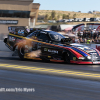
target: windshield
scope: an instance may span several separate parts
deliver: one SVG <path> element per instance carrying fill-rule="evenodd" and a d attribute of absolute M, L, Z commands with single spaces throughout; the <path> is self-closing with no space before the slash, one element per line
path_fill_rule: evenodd
<path fill-rule="evenodd" d="M 61 41 L 62 38 L 66 38 L 64 36 L 56 32 L 51 32 L 53 31 L 49 32 L 50 38 L 53 40 L 57 41 Z"/>

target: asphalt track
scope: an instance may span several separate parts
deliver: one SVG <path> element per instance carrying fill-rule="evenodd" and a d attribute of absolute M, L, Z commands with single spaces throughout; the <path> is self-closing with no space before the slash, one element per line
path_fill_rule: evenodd
<path fill-rule="evenodd" d="M 10 56 L 12 55 L 12 52 L 6 52 L 0 51 L 0 67 L 1 69 L 12 70 L 20 71 L 29 72 L 43 74 L 62 76 L 68 77 L 79 78 L 91 80 L 95 80 L 100 81 L 100 65 L 82 65 L 68 64 L 60 63 L 46 62 L 35 60 L 31 60 L 21 61 L 18 57 L 14 57 Z"/>
<path fill-rule="evenodd" d="M 19 93 L 11 92 L 4 92 L 6 93 L 1 92 L 0 95 L 0 100 L 12 100 L 10 99 L 17 100 L 81 100 L 79 99 L 86 100 L 100 100 L 100 65 L 83 65 L 67 64 L 61 63 L 45 62 L 32 60 L 20 61 L 21 60 L 17 57 L 12 57 L 11 55 L 13 54 L 10 52 L 6 52 L 0 51 L 0 87 L 3 88 L 26 88 L 33 88 L 36 90 L 33 92 L 27 92 L 29 93 L 23 92 L 17 92 Z"/>
<path fill-rule="evenodd" d="M 4 70 L 0 70 L 0 87 L 5 88 L 34 88 L 35 91 L 31 92 L 23 92 L 19 91 L 15 92 L 0 92 L 0 100 L 100 100 L 100 82 L 97 82 L 85 80 L 76 79 L 60 77 L 44 75 L 40 75 L 20 72 L 8 71 Z"/>

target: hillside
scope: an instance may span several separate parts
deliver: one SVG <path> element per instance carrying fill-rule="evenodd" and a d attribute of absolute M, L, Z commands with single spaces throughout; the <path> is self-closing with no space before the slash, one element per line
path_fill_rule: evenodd
<path fill-rule="evenodd" d="M 73 18 L 73 15 L 76 14 L 75 18 L 86 18 L 84 17 L 88 18 L 95 17 L 93 18 L 98 17 L 100 17 L 100 15 L 96 14 L 83 13 L 79 12 L 76 12 L 72 11 L 74 12 L 68 11 L 61 11 L 55 10 L 56 14 L 56 18 L 59 14 L 60 18 L 58 19 L 62 19 L 63 14 L 69 15 L 70 19 Z M 47 13 L 50 17 L 52 11 L 53 10 L 39 10 L 39 16 L 45 16 Z M 100 13 L 100 12 L 99 11 L 99 13 Z"/>

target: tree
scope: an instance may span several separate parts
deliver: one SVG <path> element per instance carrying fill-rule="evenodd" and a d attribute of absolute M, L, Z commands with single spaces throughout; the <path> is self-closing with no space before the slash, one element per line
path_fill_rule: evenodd
<path fill-rule="evenodd" d="M 69 19 L 69 15 L 63 14 L 63 17 L 61 18 L 65 19 Z"/>
<path fill-rule="evenodd" d="M 57 20 L 59 20 L 60 16 L 59 14 L 57 17 Z"/>
<path fill-rule="evenodd" d="M 49 17 L 47 13 L 45 16 L 45 20 L 48 20 L 48 16 Z"/>
<path fill-rule="evenodd" d="M 63 14 L 63 19 L 69 19 L 69 15 Z"/>
<path fill-rule="evenodd" d="M 69 19 L 69 15 L 66 15 L 66 19 Z"/>
<path fill-rule="evenodd" d="M 55 20 L 57 20 L 56 16 L 54 19 Z"/>
<path fill-rule="evenodd" d="M 51 16 L 47 19 L 52 20 L 52 16 Z"/>
<path fill-rule="evenodd" d="M 67 14 L 70 16 L 70 13 Z"/>
<path fill-rule="evenodd" d="M 73 16 L 74 19 L 76 16 L 76 12 Z"/>
<path fill-rule="evenodd" d="M 66 19 L 66 15 L 64 13 L 62 17 L 64 19 Z"/>
<path fill-rule="evenodd" d="M 56 12 L 54 11 L 52 11 L 51 14 L 52 19 L 54 19 L 56 14 Z"/>

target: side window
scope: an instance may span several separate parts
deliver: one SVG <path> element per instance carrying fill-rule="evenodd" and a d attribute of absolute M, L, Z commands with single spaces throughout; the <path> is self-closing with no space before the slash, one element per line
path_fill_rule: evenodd
<path fill-rule="evenodd" d="M 49 40 L 48 35 L 43 33 L 40 33 L 39 37 L 38 35 L 38 39 L 42 39 L 43 42 L 47 42 L 45 41 Z"/>

